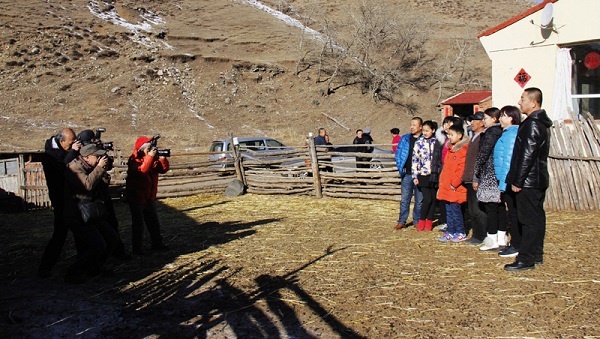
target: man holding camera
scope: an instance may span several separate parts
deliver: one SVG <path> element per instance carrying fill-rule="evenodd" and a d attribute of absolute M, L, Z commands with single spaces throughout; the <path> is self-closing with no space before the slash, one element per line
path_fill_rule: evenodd
<path fill-rule="evenodd" d="M 157 213 L 154 203 L 156 199 L 158 182 L 158 175 L 166 173 L 169 169 L 169 164 L 168 159 L 164 156 L 159 156 L 159 152 L 155 145 L 157 137 L 153 138 L 147 137 L 140 137 L 136 140 L 133 152 L 128 161 L 128 169 L 126 183 L 126 194 L 132 216 L 132 253 L 140 255 L 143 254 L 143 244 L 144 222 L 150 235 L 153 250 L 164 250 L 169 249 L 164 245 Z"/>
<path fill-rule="evenodd" d="M 64 176 L 66 164 L 79 156 L 79 151 L 82 146 L 80 142 L 76 141 L 75 132 L 69 128 L 65 128 L 58 134 L 46 140 L 45 145 L 45 152 L 42 161 L 43 167 L 54 215 L 54 230 L 52 236 L 45 249 L 38 272 L 40 277 L 45 278 L 52 276 L 51 271 L 61 254 L 68 232 L 68 228 L 65 224 L 64 217 L 64 187 L 65 183 Z"/>
<path fill-rule="evenodd" d="M 113 256 L 122 260 L 127 260 L 131 258 L 125 249 L 124 244 L 120 237 L 119 230 L 119 225 L 112 200 L 108 192 L 108 186 L 110 182 L 110 173 L 105 173 L 107 180 L 105 180 L 100 183 L 102 190 L 106 192 L 104 195 L 106 198 L 104 202 L 107 212 L 107 221 L 119 237 L 117 247 L 113 253 Z M 98 128 L 95 132 L 88 129 L 81 131 L 77 136 L 77 140 L 84 146 L 91 144 L 97 145 L 100 149 L 104 149 L 106 151 L 112 150 L 112 142 L 104 143 L 101 139 L 101 133 L 106 131 L 104 128 Z M 109 171 L 112 167 L 112 161 L 110 157 L 107 158 L 106 170 Z"/>
<path fill-rule="evenodd" d="M 109 178 L 106 171 L 108 160 L 106 150 L 93 143 L 83 146 L 80 150 L 80 155 L 66 165 L 65 174 L 65 221 L 73 233 L 78 253 L 76 261 L 68 268 L 65 281 L 71 283 L 82 283 L 90 276 L 94 276 L 108 272 L 103 267 L 104 263 L 113 252 L 118 244 L 119 239 L 118 235 L 107 222 L 105 213 L 98 213 L 95 218 L 86 220 L 81 205 L 84 201 L 95 202 L 102 205 L 107 198 L 107 190 Z"/>

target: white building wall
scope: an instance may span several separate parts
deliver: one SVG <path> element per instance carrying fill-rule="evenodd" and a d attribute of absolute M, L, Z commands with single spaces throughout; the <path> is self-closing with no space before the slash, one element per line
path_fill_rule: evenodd
<path fill-rule="evenodd" d="M 493 105 L 500 108 L 505 105 L 516 105 L 525 87 L 537 87 L 542 90 L 544 98 L 543 107 L 553 119 L 552 104 L 556 66 L 556 56 L 559 46 L 587 41 L 600 40 L 600 0 L 560 0 L 554 3 L 553 22 L 555 30 L 545 40 L 540 27 L 541 23 L 542 9 L 488 36 L 483 36 L 479 38 L 492 63 L 492 77 Z M 522 67 L 532 77 L 523 89 L 514 79 Z"/>

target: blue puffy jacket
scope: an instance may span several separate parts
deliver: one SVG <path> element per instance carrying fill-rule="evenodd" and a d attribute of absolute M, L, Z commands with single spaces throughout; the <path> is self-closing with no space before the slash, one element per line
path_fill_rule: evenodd
<path fill-rule="evenodd" d="M 505 191 L 507 185 L 505 181 L 510 168 L 513 151 L 519 125 L 511 125 L 504 130 L 501 136 L 498 140 L 494 148 L 494 166 L 496 177 L 499 182 L 499 187 L 500 191 Z"/>
<path fill-rule="evenodd" d="M 411 151 L 410 146 L 410 140 L 412 134 L 408 133 L 402 136 L 397 148 L 395 155 L 396 165 L 400 173 L 400 177 L 404 179 L 405 173 L 404 167 Z"/>

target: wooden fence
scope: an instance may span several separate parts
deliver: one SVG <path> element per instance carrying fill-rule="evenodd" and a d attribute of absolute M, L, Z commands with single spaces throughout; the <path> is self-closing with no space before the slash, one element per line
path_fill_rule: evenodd
<path fill-rule="evenodd" d="M 555 121 L 553 126 L 550 145 L 549 168 L 551 181 L 547 194 L 546 206 L 550 209 L 559 210 L 600 210 L 600 131 L 590 113 L 578 117 L 572 114 L 572 123 L 567 124 L 563 122 Z"/>
<path fill-rule="evenodd" d="M 242 150 L 237 146 L 229 153 L 233 156 L 229 161 L 217 164 L 208 160 L 209 152 L 186 153 L 182 154 L 174 153 L 170 159 L 171 169 L 168 173 L 159 177 L 158 198 L 187 196 L 202 193 L 222 193 L 232 180 L 237 178 L 245 184 L 247 192 L 257 194 L 299 194 L 317 197 L 400 200 L 400 178 L 391 152 L 373 153 L 364 153 L 359 148 L 352 152 L 340 152 L 339 148 L 314 146 L 312 138 L 307 138 L 307 146 L 293 147 L 279 151 L 264 153 Z M 590 114 L 579 119 L 574 118 L 572 123 L 555 122 L 552 130 L 549 163 L 551 182 L 546 201 L 546 207 L 555 210 L 600 210 L 600 132 Z M 47 190 L 39 163 L 20 164 L 21 195 L 29 205 L 44 207 L 48 206 Z M 119 156 L 112 174 L 111 188 L 118 192 L 124 189 L 127 167 Z M 356 157 L 370 157 L 371 161 L 363 162 L 368 168 L 356 168 Z M 388 150 L 390 145 L 375 145 Z"/>

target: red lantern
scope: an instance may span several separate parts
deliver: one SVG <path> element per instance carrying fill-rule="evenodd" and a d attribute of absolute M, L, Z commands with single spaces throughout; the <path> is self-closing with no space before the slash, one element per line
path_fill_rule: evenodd
<path fill-rule="evenodd" d="M 590 52 L 585 56 L 584 63 L 585 67 L 590 70 L 594 70 L 600 66 L 600 54 L 596 52 Z"/>

